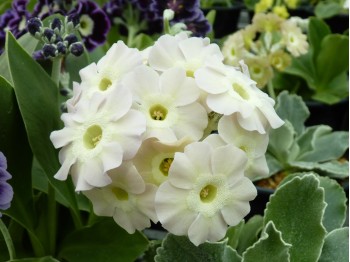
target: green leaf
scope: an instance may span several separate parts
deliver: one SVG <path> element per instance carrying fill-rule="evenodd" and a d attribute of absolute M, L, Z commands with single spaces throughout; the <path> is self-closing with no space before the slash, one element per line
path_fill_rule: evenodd
<path fill-rule="evenodd" d="M 270 201 L 267 205 L 265 212 L 264 223 L 266 226 L 269 221 L 273 221 L 277 230 L 281 231 L 284 240 L 292 245 L 290 249 L 290 261 L 316 261 L 320 255 L 326 231 L 322 224 L 323 215 L 326 205 L 324 201 L 324 189 L 319 186 L 319 181 L 315 175 L 305 175 L 301 178 L 297 177 L 277 188 L 274 194 L 270 197 Z"/>
<path fill-rule="evenodd" d="M 322 222 L 328 233 L 329 232 L 344 225 L 346 218 L 347 207 L 346 205 L 347 199 L 344 190 L 337 181 L 334 180 L 327 177 L 320 176 L 315 173 L 295 173 L 286 177 L 281 183 L 282 185 L 293 179 L 293 178 L 297 176 L 301 178 L 302 177 L 307 174 L 311 174 L 316 175 L 320 182 L 320 187 L 324 188 L 325 196 L 325 201 L 327 204 L 323 218 Z"/>
<path fill-rule="evenodd" d="M 285 120 L 285 124 L 280 127 L 276 129 L 271 130 L 269 137 L 268 153 L 275 157 L 281 164 L 286 163 L 295 159 L 299 153 L 299 149 L 298 144 L 294 142 L 296 135 L 294 128 L 291 123 L 287 120 Z"/>
<path fill-rule="evenodd" d="M 263 217 L 260 215 L 256 215 L 252 217 L 244 224 L 244 225 L 240 235 L 240 237 L 237 248 L 236 249 L 238 253 L 238 254 L 242 254 L 245 250 L 258 240 L 259 233 L 260 233 L 263 228 Z"/>
<path fill-rule="evenodd" d="M 44 256 L 46 257 L 37 258 L 39 257 L 30 258 L 26 258 L 10 260 L 9 262 L 60 262 L 60 261 L 56 259 L 51 256 Z"/>
<path fill-rule="evenodd" d="M 286 163 L 285 166 L 280 162 L 273 156 L 268 152 L 266 154 L 266 159 L 268 166 L 269 170 L 269 174 L 272 175 L 277 173 L 285 168 L 289 167 L 288 166 Z"/>
<path fill-rule="evenodd" d="M 240 223 L 235 226 L 233 226 L 229 227 L 226 233 L 225 238 L 228 238 L 228 240 L 227 244 L 233 248 L 233 249 L 237 249 L 237 245 L 238 245 L 241 233 L 245 223 L 243 219 Z"/>
<path fill-rule="evenodd" d="M 318 55 L 320 53 L 321 43 L 324 37 L 332 33 L 328 25 L 321 19 L 314 17 L 310 17 L 309 20 L 308 31 L 309 51 L 311 53 L 314 60 Z"/>
<path fill-rule="evenodd" d="M 345 262 L 349 261 L 349 229 L 350 228 L 346 227 L 344 228 L 336 229 L 331 232 L 327 234 L 324 245 L 322 251 L 321 258 L 320 256 L 319 262 Z"/>
<path fill-rule="evenodd" d="M 64 239 L 58 256 L 59 260 L 79 262 L 94 262 L 98 261 L 111 262 L 134 262 L 136 258 L 140 256 L 147 248 L 148 244 L 147 240 L 141 233 L 137 232 L 131 235 L 117 225 L 112 218 L 108 218 L 96 223 L 90 227 L 86 227 L 75 231 Z"/>
<path fill-rule="evenodd" d="M 280 231 L 278 231 L 272 221 L 269 221 L 266 225 L 259 240 L 252 246 L 247 249 L 243 254 L 243 262 L 255 262 L 257 261 L 262 262 L 271 262 L 290 261 L 289 248 L 290 250 L 291 245 L 285 242 Z"/>
<path fill-rule="evenodd" d="M 331 34 L 324 37 L 321 43 L 321 51 L 316 60 L 316 65 L 317 77 L 315 85 L 316 85 L 316 89 L 322 90 L 326 90 L 330 88 L 329 84 L 330 84 L 332 80 L 349 69 L 349 63 L 348 59 L 349 55 L 349 37 L 344 35 L 336 34 Z"/>
<path fill-rule="evenodd" d="M 345 131 L 336 131 L 332 132 L 332 128 L 323 124 L 318 126 L 313 126 L 308 128 L 297 140 L 300 146 L 300 150 L 301 154 L 296 158 L 297 161 L 312 162 L 321 162 L 338 159 L 344 155 L 349 146 L 349 133 Z"/>
<path fill-rule="evenodd" d="M 51 184 L 55 187 L 56 191 L 66 200 L 69 205 L 77 214 L 78 210 L 74 190 L 72 184 L 67 182 L 63 183 L 53 178 L 59 167 L 57 154 L 49 138 L 51 132 L 60 128 L 60 115 L 58 101 L 58 89 L 50 78 L 40 65 L 33 60 L 16 41 L 10 32 L 8 32 L 6 45 L 11 75 L 14 83 L 14 89 L 19 107 L 26 129 L 30 146 L 36 158 L 45 172 Z"/>
<path fill-rule="evenodd" d="M 324 162 L 326 163 L 308 162 L 296 161 L 288 163 L 293 167 L 297 167 L 299 169 L 311 171 L 319 171 L 323 174 L 331 178 L 336 178 L 343 179 L 348 177 L 349 175 L 349 164 L 346 160 L 346 162 L 341 162 L 334 160 L 335 161 Z"/>
<path fill-rule="evenodd" d="M 275 109 L 280 118 L 284 120 L 288 120 L 293 126 L 296 132 L 300 134 L 304 131 L 305 127 L 304 128 L 304 123 L 310 114 L 308 109 L 302 98 L 302 97 L 294 94 L 290 94 L 286 91 L 281 92 L 277 98 L 276 108 Z"/>
<path fill-rule="evenodd" d="M 164 240 L 162 246 L 157 249 L 157 254 L 155 258 L 155 262 L 167 262 L 171 261 L 192 262 L 232 262 L 241 261 L 241 258 L 236 251 L 227 245 L 227 240 L 220 242 L 211 243 L 207 242 L 202 244 L 197 247 L 189 241 L 188 237 L 184 236 L 176 236 L 172 234 L 168 234 Z"/>
<path fill-rule="evenodd" d="M 323 19 L 332 17 L 338 14 L 340 14 L 343 9 L 343 8 L 339 3 L 333 2 L 326 2 L 322 1 L 324 2 L 318 2 L 314 10 L 316 17 Z"/>

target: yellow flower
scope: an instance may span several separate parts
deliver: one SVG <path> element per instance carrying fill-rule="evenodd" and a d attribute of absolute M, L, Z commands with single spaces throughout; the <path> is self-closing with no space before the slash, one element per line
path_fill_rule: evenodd
<path fill-rule="evenodd" d="M 271 65 L 275 68 L 280 71 L 283 71 L 291 62 L 291 56 L 282 50 L 277 50 L 277 51 L 270 54 L 269 59 Z"/>
<path fill-rule="evenodd" d="M 281 25 L 284 20 L 283 18 L 273 13 L 263 14 L 265 13 L 258 13 L 260 14 L 256 14 L 253 18 L 253 25 L 255 25 L 257 29 L 257 31 L 262 32 L 268 32 L 279 31 Z"/>
<path fill-rule="evenodd" d="M 274 6 L 272 10 L 273 12 L 274 13 L 278 15 L 280 17 L 284 18 L 288 18 L 289 16 L 288 10 L 287 10 L 286 6 Z"/>
<path fill-rule="evenodd" d="M 293 9 L 295 9 L 298 5 L 298 0 L 284 0 L 284 1 L 288 8 Z"/>

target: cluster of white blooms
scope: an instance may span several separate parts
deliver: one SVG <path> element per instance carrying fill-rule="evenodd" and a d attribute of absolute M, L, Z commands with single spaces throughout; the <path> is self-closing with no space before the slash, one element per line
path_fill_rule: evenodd
<path fill-rule="evenodd" d="M 154 45 L 143 51 L 127 47 L 123 42 L 116 43 L 97 64 L 93 63 L 80 71 L 81 83 L 74 83 L 73 97 L 67 101 L 68 112 L 61 115 L 64 129 L 52 132 L 51 140 L 56 148 L 62 148 L 59 153 L 61 166 L 54 178 L 65 180 L 70 173 L 77 190 L 90 198 L 95 214 L 103 216 L 110 216 L 129 233 L 149 227 L 152 221 L 161 223 L 169 232 L 179 235 L 187 235 L 196 246 L 206 241 L 217 241 L 223 238 L 228 226 L 238 224 L 250 211 L 249 201 L 255 198 L 256 190 L 252 181 L 268 176 L 268 170 L 265 157 L 268 142 L 268 133 L 271 128 L 279 128 L 283 123 L 274 110 L 274 101 L 256 87 L 256 83 L 250 79 L 246 68 L 240 69 L 223 64 L 223 56 L 217 44 L 211 44 L 208 38 L 189 37 L 185 32 L 174 36 L 162 35 Z M 218 132 L 208 135 L 208 126 L 212 126 L 212 115 L 220 119 L 214 128 Z"/>
<path fill-rule="evenodd" d="M 274 70 L 283 71 L 291 62 L 292 57 L 296 57 L 305 54 L 308 50 L 308 43 L 306 34 L 303 31 L 297 20 L 293 18 L 285 19 L 273 13 L 257 13 L 253 18 L 252 23 L 248 25 L 244 28 L 228 36 L 223 45 L 222 50 L 224 57 L 224 62 L 230 65 L 237 66 L 240 60 L 244 60 L 248 66 L 251 78 L 257 82 L 257 86 L 261 88 L 265 86 L 272 78 L 274 74 Z"/>

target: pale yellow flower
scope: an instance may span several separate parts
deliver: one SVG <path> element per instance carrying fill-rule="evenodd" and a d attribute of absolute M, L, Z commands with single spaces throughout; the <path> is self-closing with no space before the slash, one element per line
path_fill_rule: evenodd
<path fill-rule="evenodd" d="M 296 24 L 291 21 L 287 21 L 282 24 L 282 29 L 281 27 L 283 39 L 287 49 L 292 55 L 296 57 L 306 53 L 308 50 L 309 44 L 308 46 L 307 37 Z"/>
<path fill-rule="evenodd" d="M 250 76 L 253 80 L 257 82 L 257 87 L 262 88 L 268 83 L 273 76 L 273 71 L 267 58 L 268 57 L 260 56 L 256 56 L 254 57 L 250 57 L 246 59 L 245 60 L 245 64 L 246 63 L 249 69 Z"/>
<path fill-rule="evenodd" d="M 287 6 L 289 9 L 294 9 L 298 6 L 299 2 L 298 0 L 284 0 L 284 2 Z"/>
<path fill-rule="evenodd" d="M 239 61 L 243 56 L 244 51 L 245 53 L 244 43 L 243 30 L 240 30 L 233 34 L 229 35 L 227 39 L 225 41 L 222 48 L 222 52 L 224 56 L 224 61 L 225 63 L 230 65 L 237 66 Z"/>
<path fill-rule="evenodd" d="M 254 9 L 255 13 L 261 13 L 267 11 L 273 4 L 273 0 L 261 0 L 256 4 L 255 5 Z"/>
<path fill-rule="evenodd" d="M 271 65 L 275 68 L 280 71 L 283 71 L 286 67 L 290 65 L 291 61 L 291 56 L 287 53 L 282 50 L 277 50 L 269 55 L 269 60 Z"/>
<path fill-rule="evenodd" d="M 282 23 L 283 23 L 284 19 L 273 13 L 263 14 L 265 13 L 260 13 L 255 15 L 254 15 L 252 23 L 255 25 L 256 25 L 258 31 L 261 32 L 268 32 L 279 31 Z"/>
<path fill-rule="evenodd" d="M 274 6 L 272 10 L 272 12 L 276 14 L 280 17 L 284 18 L 288 18 L 289 16 L 288 10 L 287 10 L 286 6 L 282 5 L 278 6 Z"/>

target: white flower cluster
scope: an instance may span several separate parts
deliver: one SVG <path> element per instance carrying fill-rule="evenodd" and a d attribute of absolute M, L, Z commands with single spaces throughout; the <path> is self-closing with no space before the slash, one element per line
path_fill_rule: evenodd
<path fill-rule="evenodd" d="M 80 71 L 81 83 L 74 83 L 74 96 L 67 101 L 68 112 L 62 115 L 64 129 L 52 132 L 51 139 L 56 148 L 62 148 L 59 153 L 61 167 L 54 178 L 65 181 L 71 175 L 77 191 L 82 191 L 92 202 L 94 211 L 97 215 L 110 216 L 129 233 L 141 230 L 159 221 L 169 232 L 179 235 L 187 235 L 196 246 L 206 241 L 218 241 L 224 237 L 228 225 L 237 225 L 250 211 L 249 201 L 255 199 L 256 191 L 252 181 L 269 175 L 265 157 L 269 129 L 280 127 L 283 123 L 274 110 L 274 101 L 256 87 L 255 82 L 235 67 L 223 65 L 223 56 L 218 46 L 205 38 L 189 37 L 185 32 L 175 36 L 162 35 L 153 46 L 143 51 L 129 48 L 122 42 L 115 43 L 103 58 Z M 210 124 L 210 116 L 214 114 L 220 116 L 216 134 L 204 135 Z"/>

